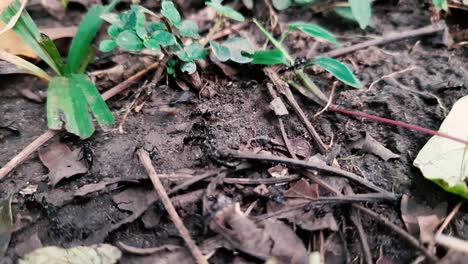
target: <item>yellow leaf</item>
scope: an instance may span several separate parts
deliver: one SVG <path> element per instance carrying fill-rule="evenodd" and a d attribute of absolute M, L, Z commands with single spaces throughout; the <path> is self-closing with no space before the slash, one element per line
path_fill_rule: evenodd
<path fill-rule="evenodd" d="M 2 49 L 10 53 L 18 56 L 25 57 L 31 59 L 38 59 L 38 57 L 29 46 L 27 46 L 15 32 L 11 30 L 9 30 L 4 33 L 0 35 L 0 49 Z M 6 25 L 4 23 L 0 21 L 0 28 L 2 28 Z"/>

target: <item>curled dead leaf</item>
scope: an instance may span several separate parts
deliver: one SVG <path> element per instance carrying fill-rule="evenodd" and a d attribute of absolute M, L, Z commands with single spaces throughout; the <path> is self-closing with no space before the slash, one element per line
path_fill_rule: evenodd
<path fill-rule="evenodd" d="M 268 219 L 261 222 L 255 222 L 248 218 L 240 209 L 240 205 L 238 203 L 228 206 L 217 212 L 212 220 L 209 224 L 210 228 L 221 235 L 230 242 L 231 246 L 239 250 L 256 257 L 262 260 L 266 260 L 272 257 L 276 259 L 276 263 L 307 263 L 308 257 L 307 251 L 302 242 L 297 236 L 287 225 L 282 222 Z"/>
<path fill-rule="evenodd" d="M 76 149 L 72 151 L 67 145 L 62 143 L 53 144 L 39 150 L 39 157 L 41 161 L 49 170 L 49 178 L 53 187 L 61 180 L 78 174 L 82 174 L 87 172 L 88 170 L 85 164 L 81 158 L 80 149 Z"/>

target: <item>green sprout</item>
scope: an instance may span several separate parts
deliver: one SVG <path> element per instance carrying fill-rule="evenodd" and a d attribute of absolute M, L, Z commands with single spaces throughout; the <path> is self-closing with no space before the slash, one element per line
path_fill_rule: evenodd
<path fill-rule="evenodd" d="M 83 138 L 90 137 L 94 131 L 94 127 L 90 111 L 101 126 L 111 126 L 115 122 L 112 114 L 96 87 L 84 73 L 92 57 L 93 52 L 91 46 L 93 40 L 102 22 L 100 16 L 112 10 L 118 2 L 114 0 L 108 6 L 96 5 L 91 7 L 80 23 L 76 34 L 72 41 L 65 63 L 57 48 L 51 39 L 40 31 L 26 10 L 21 11 L 21 2 L 14 0 L 0 15 L 0 19 L 7 23 L 17 14 L 21 12 L 20 17 L 12 29 L 53 71 L 56 76 L 52 77 L 44 71 L 26 60 L 4 51 L 0 51 L 0 58 L 13 63 L 17 66 L 27 70 L 32 74 L 48 82 L 47 107 L 47 124 L 50 129 L 61 130 L 65 124 L 66 130 Z"/>

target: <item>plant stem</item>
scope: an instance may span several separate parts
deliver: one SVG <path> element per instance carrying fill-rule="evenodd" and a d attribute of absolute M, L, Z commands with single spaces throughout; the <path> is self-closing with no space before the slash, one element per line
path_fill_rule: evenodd
<path fill-rule="evenodd" d="M 224 19 L 219 17 L 220 16 L 216 16 L 216 21 L 214 25 L 209 31 L 205 38 L 200 41 L 200 44 L 204 46 L 206 46 L 208 43 L 212 38 L 215 33 L 221 28 L 224 23 Z"/>
<path fill-rule="evenodd" d="M 266 30 L 254 17 L 253 21 L 256 25 L 268 39 L 272 44 L 274 46 L 279 50 L 281 51 L 288 61 L 290 63 L 286 66 L 289 66 L 293 64 L 294 62 L 294 60 L 289 53 L 282 45 L 282 44 L 275 39 L 268 30 Z"/>
<path fill-rule="evenodd" d="M 313 93 L 318 99 L 322 104 L 328 100 L 324 93 L 320 90 L 316 84 L 310 79 L 308 75 L 303 72 L 303 70 L 299 70 L 295 71 L 296 74 L 301 80 L 305 87 Z"/>
<path fill-rule="evenodd" d="M 463 144 L 468 145 L 468 141 L 466 140 L 455 137 L 442 132 L 437 131 L 418 126 L 386 118 L 376 116 L 361 112 L 357 111 L 348 110 L 340 108 L 336 105 L 330 105 L 328 109 L 332 111 L 344 114 L 363 118 L 388 124 L 391 125 L 405 128 L 423 133 L 446 138 Z"/>

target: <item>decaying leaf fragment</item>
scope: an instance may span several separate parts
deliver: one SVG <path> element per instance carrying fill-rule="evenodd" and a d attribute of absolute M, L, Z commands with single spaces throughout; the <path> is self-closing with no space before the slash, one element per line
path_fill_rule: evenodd
<path fill-rule="evenodd" d="M 263 260 L 275 258 L 276 263 L 307 263 L 308 257 L 307 251 L 302 242 L 292 230 L 287 225 L 282 222 L 274 220 L 265 220 L 261 222 L 255 222 L 250 219 L 242 212 L 238 203 L 234 203 L 217 212 L 210 224 L 210 228 L 224 237 L 235 248 L 239 250 Z"/>
<path fill-rule="evenodd" d="M 37 249 L 18 261 L 19 264 L 58 264 L 62 263 L 77 264 L 92 264 L 96 263 L 107 264 L 113 264 L 118 262 L 122 256 L 121 252 L 118 248 L 108 244 L 91 245 L 90 247 L 80 246 L 66 249 L 53 246 Z"/>
<path fill-rule="evenodd" d="M 418 167 L 426 178 L 436 183 L 447 191 L 457 194 L 468 199 L 468 187 L 467 183 L 468 177 L 468 146 L 460 142 L 437 136 L 433 136 L 419 152 L 413 164 L 416 167 Z M 468 112 L 468 96 L 464 96 L 455 103 L 452 109 L 441 125 L 439 131 L 461 139 L 468 140 L 468 122 L 466 122 L 466 115 Z"/>

